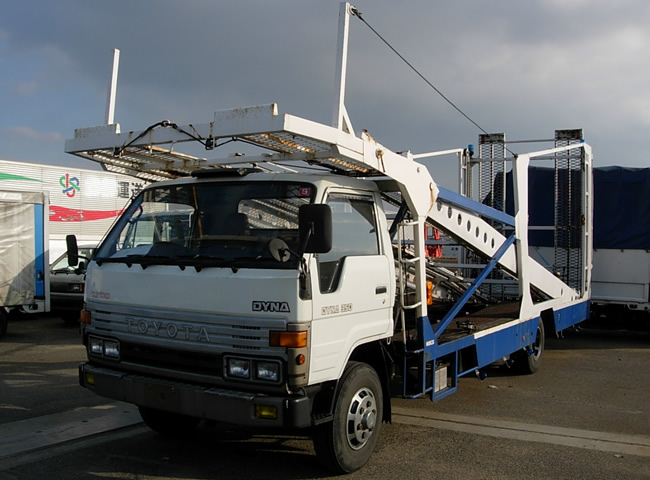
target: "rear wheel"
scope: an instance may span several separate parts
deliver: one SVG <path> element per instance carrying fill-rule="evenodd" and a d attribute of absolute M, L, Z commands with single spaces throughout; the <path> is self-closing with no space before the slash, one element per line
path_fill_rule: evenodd
<path fill-rule="evenodd" d="M 188 434 L 199 424 L 202 419 L 179 414 L 155 409 L 147 407 L 139 406 L 139 412 L 145 424 L 153 430 L 161 434 L 169 436 L 176 436 Z"/>
<path fill-rule="evenodd" d="M 0 338 L 1 338 L 6 334 L 8 323 L 8 315 L 4 307 L 0 307 Z"/>
<path fill-rule="evenodd" d="M 316 453 L 320 461 L 328 468 L 338 473 L 351 473 L 366 464 L 377 443 L 382 423 L 383 400 L 381 383 L 374 369 L 364 363 L 350 362 L 342 377 L 335 402 L 333 421 L 315 427 L 313 442 Z"/>
<path fill-rule="evenodd" d="M 545 335 L 543 322 L 541 318 L 540 318 L 537 329 L 535 342 L 527 347 L 525 351 L 518 352 L 513 356 L 515 361 L 515 367 L 517 372 L 523 374 L 532 374 L 538 371 L 539 367 L 540 367 L 545 343 Z"/>

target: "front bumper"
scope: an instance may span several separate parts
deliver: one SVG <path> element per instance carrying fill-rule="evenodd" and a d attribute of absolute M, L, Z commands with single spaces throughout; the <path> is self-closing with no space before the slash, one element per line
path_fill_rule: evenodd
<path fill-rule="evenodd" d="M 264 426 L 290 428 L 303 428 L 311 425 L 311 405 L 310 398 L 306 396 L 298 397 L 289 396 L 283 397 L 269 396 L 202 386 L 126 373 L 85 363 L 79 366 L 80 385 L 99 395 L 137 405 L 216 421 L 248 426 Z M 256 418 L 256 411 L 258 407 L 275 407 L 277 414 L 275 418 Z"/>

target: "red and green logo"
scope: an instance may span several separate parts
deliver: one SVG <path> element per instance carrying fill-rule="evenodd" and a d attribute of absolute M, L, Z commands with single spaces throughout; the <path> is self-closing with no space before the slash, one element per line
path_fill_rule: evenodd
<path fill-rule="evenodd" d="M 67 173 L 63 176 L 59 178 L 59 183 L 62 188 L 62 193 L 66 194 L 67 196 L 71 198 L 75 196 L 76 192 L 80 190 L 79 181 L 78 177 L 72 177 Z"/>

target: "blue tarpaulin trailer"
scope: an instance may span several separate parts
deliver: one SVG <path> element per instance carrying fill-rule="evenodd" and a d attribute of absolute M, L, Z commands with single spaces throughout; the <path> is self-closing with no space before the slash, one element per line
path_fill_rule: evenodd
<path fill-rule="evenodd" d="M 593 168 L 594 187 L 593 242 L 594 249 L 591 294 L 593 310 L 599 314 L 624 309 L 632 312 L 647 312 L 650 308 L 650 194 L 650 168 L 631 168 L 619 166 Z M 548 253 L 557 243 L 556 231 L 552 228 L 556 209 L 553 186 L 556 181 L 554 169 L 543 167 L 531 167 L 529 174 L 529 198 L 536 200 L 529 203 L 530 225 L 529 244 L 533 254 L 550 268 L 554 268 L 552 255 Z M 511 173 L 507 173 L 506 212 L 514 211 Z M 578 187 L 573 190 L 577 202 Z"/>

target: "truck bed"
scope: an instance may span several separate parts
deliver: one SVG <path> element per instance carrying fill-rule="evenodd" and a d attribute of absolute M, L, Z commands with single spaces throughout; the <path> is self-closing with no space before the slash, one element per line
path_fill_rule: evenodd
<path fill-rule="evenodd" d="M 456 317 L 449 326 L 442 334 L 440 338 L 440 343 L 446 343 L 480 331 L 485 330 L 516 319 L 518 318 L 519 310 L 519 302 L 507 302 L 499 304 L 492 305 L 472 313 L 465 315 Z"/>

